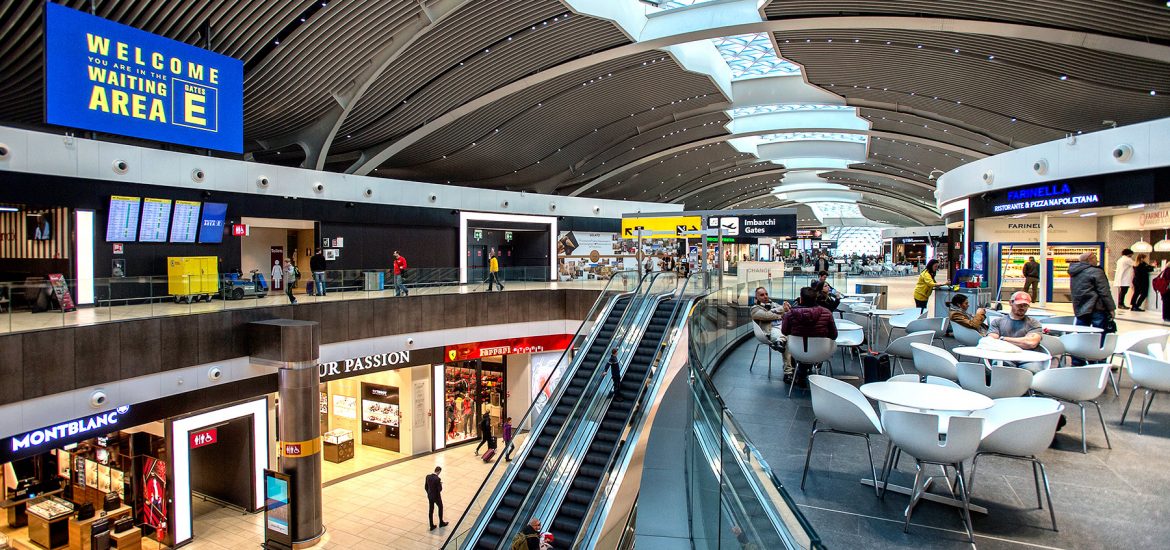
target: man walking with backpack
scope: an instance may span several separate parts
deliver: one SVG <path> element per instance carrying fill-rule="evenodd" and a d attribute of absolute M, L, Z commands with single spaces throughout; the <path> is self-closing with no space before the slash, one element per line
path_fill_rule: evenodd
<path fill-rule="evenodd" d="M 403 283 L 403 279 L 407 268 L 407 262 L 403 256 L 396 249 L 393 254 L 394 258 L 393 267 L 393 272 L 395 291 L 395 296 L 408 296 L 409 292 L 407 288 Z"/>
<path fill-rule="evenodd" d="M 310 259 L 310 267 L 314 282 L 312 295 L 321 296 L 326 296 L 325 277 L 327 266 L 327 262 L 324 256 L 322 248 L 317 248 L 314 255 Z"/>

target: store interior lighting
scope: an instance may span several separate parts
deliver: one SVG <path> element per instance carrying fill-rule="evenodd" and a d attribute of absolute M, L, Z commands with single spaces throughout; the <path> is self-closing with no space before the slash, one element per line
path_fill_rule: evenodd
<path fill-rule="evenodd" d="M 1147 254 L 1153 251 L 1154 249 L 1152 245 L 1144 240 L 1144 238 L 1139 237 L 1139 241 L 1133 244 L 1130 248 L 1136 253 L 1145 253 Z"/>
<path fill-rule="evenodd" d="M 1164 230 L 1164 238 L 1153 245 L 1153 250 L 1159 252 L 1170 252 L 1170 231 Z"/>

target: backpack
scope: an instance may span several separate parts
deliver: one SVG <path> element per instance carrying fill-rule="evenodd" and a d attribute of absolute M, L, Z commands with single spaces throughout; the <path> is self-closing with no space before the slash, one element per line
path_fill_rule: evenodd
<path fill-rule="evenodd" d="M 538 538 L 539 534 L 534 533 L 530 535 L 526 535 L 523 531 L 516 534 L 511 543 L 510 550 L 528 550 L 528 540 Z"/>
<path fill-rule="evenodd" d="M 293 269 L 292 269 L 294 280 L 298 280 L 302 277 L 297 266 L 293 265 Z"/>
<path fill-rule="evenodd" d="M 1154 279 L 1152 283 L 1154 291 L 1160 294 L 1166 293 L 1170 288 L 1170 268 L 1161 270 L 1163 271 Z"/>

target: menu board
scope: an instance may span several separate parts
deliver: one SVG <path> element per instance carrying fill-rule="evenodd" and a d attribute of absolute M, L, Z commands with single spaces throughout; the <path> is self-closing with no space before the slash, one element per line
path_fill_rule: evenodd
<path fill-rule="evenodd" d="M 146 198 L 143 205 L 139 241 L 144 242 L 166 242 L 171 210 L 171 199 Z"/>
<path fill-rule="evenodd" d="M 106 238 L 107 242 L 133 242 L 137 240 L 137 235 L 140 207 L 140 197 L 111 196 L 108 217 Z"/>
<path fill-rule="evenodd" d="M 194 243 L 196 238 L 200 220 L 200 202 L 176 200 L 170 234 L 170 243 Z"/>

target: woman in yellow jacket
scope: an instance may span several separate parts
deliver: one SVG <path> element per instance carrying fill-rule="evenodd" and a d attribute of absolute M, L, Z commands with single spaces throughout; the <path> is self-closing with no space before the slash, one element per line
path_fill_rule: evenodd
<path fill-rule="evenodd" d="M 924 309 L 927 307 L 929 298 L 934 289 L 938 285 L 934 278 L 936 274 L 938 261 L 933 259 L 927 263 L 925 268 L 921 273 L 916 284 L 913 295 L 917 307 Z"/>

